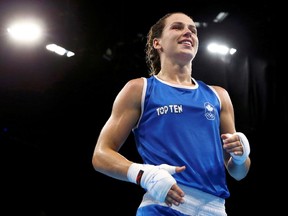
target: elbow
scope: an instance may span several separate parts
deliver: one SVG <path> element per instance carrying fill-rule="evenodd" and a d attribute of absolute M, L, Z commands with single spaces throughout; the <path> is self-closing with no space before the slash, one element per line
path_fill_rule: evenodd
<path fill-rule="evenodd" d="M 92 165 L 94 169 L 94 170 L 99 171 L 100 169 L 100 162 L 99 157 L 100 159 L 99 153 L 96 151 L 95 151 L 92 157 Z"/>
<path fill-rule="evenodd" d="M 97 171 L 97 157 L 96 159 L 95 155 L 93 155 L 92 160 L 92 165 L 95 171 L 96 169 Z"/>

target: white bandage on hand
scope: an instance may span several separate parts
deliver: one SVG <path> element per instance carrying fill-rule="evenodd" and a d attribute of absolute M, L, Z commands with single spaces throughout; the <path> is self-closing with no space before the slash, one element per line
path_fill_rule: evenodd
<path fill-rule="evenodd" d="M 139 185 L 148 191 L 156 201 L 164 202 L 167 194 L 170 189 L 172 185 L 176 183 L 176 181 L 172 176 L 176 171 L 176 167 L 165 164 L 159 165 L 159 166 L 144 164 L 133 163 L 129 168 L 127 175 L 129 181 Z"/>
<path fill-rule="evenodd" d="M 236 155 L 233 153 L 229 154 L 232 156 L 233 162 L 234 162 L 239 165 L 244 163 L 248 157 L 250 153 L 250 147 L 249 142 L 247 138 L 244 134 L 240 132 L 236 132 L 235 134 L 237 134 L 240 139 L 240 142 L 243 148 L 243 154 L 241 155 Z"/>

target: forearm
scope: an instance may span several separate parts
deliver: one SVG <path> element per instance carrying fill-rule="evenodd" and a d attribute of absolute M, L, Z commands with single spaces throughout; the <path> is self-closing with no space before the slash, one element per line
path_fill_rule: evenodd
<path fill-rule="evenodd" d="M 250 157 L 247 157 L 246 161 L 242 164 L 236 164 L 233 160 L 231 156 L 227 164 L 227 170 L 230 175 L 235 179 L 239 181 L 244 178 L 245 178 L 249 171 L 251 163 Z"/>
<path fill-rule="evenodd" d="M 128 181 L 127 174 L 129 168 L 132 163 L 132 162 L 128 160 L 120 154 L 119 153 L 112 150 L 107 150 L 103 151 L 95 151 L 93 155 L 92 162 L 92 164 L 95 170 L 106 175 L 116 179 L 124 181 Z"/>
<path fill-rule="evenodd" d="M 250 168 L 251 162 L 249 155 L 250 153 L 250 146 L 249 142 L 247 138 L 244 134 L 240 132 L 237 132 L 233 134 L 226 134 L 221 137 L 226 138 L 223 140 L 225 152 L 224 153 L 225 163 L 228 171 L 229 173 L 234 179 L 239 180 L 243 179 L 247 174 Z"/>

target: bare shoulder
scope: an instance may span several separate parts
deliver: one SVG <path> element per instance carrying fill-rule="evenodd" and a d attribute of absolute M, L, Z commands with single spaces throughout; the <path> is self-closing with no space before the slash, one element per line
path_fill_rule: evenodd
<path fill-rule="evenodd" d="M 227 97 L 228 96 L 229 98 L 229 95 L 226 89 L 220 86 L 211 85 L 210 87 L 212 87 L 217 93 L 221 99 L 223 99 Z"/>
<path fill-rule="evenodd" d="M 142 78 L 134 78 L 136 79 L 132 79 L 127 82 L 125 86 L 127 88 L 135 90 L 139 89 L 142 90 L 144 83 L 144 79 Z"/>
<path fill-rule="evenodd" d="M 212 85 L 209 86 L 211 87 L 216 91 L 218 92 L 216 93 L 222 93 L 220 94 L 227 93 L 226 89 L 220 86 Z"/>
<path fill-rule="evenodd" d="M 144 82 L 143 78 L 136 78 L 128 81 L 126 83 L 119 93 L 116 99 L 117 102 L 121 102 L 128 105 L 129 104 L 139 104 L 141 100 L 144 83 Z"/>
<path fill-rule="evenodd" d="M 140 95 L 141 95 L 144 84 L 144 79 L 142 78 L 134 78 L 136 79 L 132 79 L 127 82 L 123 88 L 121 92 L 122 92 L 127 95 L 125 96 L 130 96 L 130 97 L 134 96 L 138 97 L 140 93 Z"/>
<path fill-rule="evenodd" d="M 220 86 L 211 85 L 210 87 L 213 88 L 218 95 L 221 101 L 222 105 L 222 107 L 227 105 L 231 106 L 232 104 L 230 96 L 227 90 L 224 88 Z"/>

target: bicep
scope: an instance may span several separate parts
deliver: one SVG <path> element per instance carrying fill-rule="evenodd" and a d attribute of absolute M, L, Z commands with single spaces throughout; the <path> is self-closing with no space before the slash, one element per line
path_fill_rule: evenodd
<path fill-rule="evenodd" d="M 112 108 L 111 114 L 101 131 L 98 140 L 98 148 L 108 148 L 113 150 L 118 151 L 129 135 L 132 129 L 138 121 L 140 115 L 141 109 L 140 111 L 141 103 L 141 85 L 137 84 L 137 82 L 131 83 L 128 82 L 119 93 L 115 99 Z"/>
<path fill-rule="evenodd" d="M 225 89 L 221 88 L 217 90 L 221 100 L 221 107 L 220 120 L 220 124 L 221 134 L 226 133 L 236 133 L 235 126 L 234 110 L 233 105 L 231 99 L 228 93 Z"/>
<path fill-rule="evenodd" d="M 236 132 L 235 126 L 234 111 L 233 105 L 230 97 L 227 91 L 224 89 L 220 87 L 217 87 L 215 88 L 220 98 L 221 102 L 220 122 L 220 129 L 221 134 L 228 133 L 232 134 Z M 225 163 L 227 166 L 228 161 L 230 157 L 230 154 L 228 153 L 223 149 Z"/>

